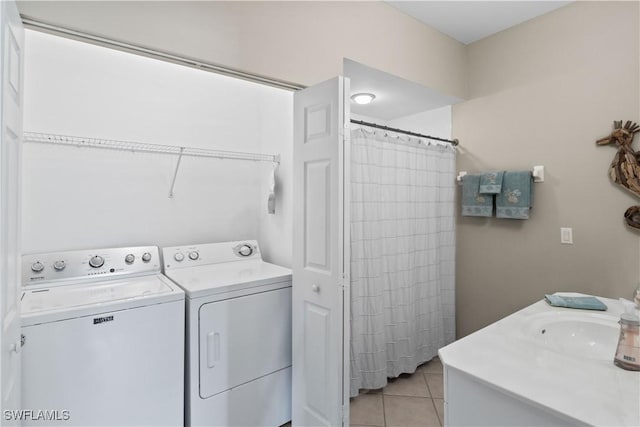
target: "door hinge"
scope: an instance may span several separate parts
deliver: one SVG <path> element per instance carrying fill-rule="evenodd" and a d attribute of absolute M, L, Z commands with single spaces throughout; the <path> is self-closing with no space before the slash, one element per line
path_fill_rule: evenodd
<path fill-rule="evenodd" d="M 342 417 L 341 415 L 342 421 L 342 425 L 346 427 L 348 427 L 350 424 L 349 409 L 345 406 L 347 405 L 343 405 L 342 408 Z"/>
<path fill-rule="evenodd" d="M 20 343 L 21 347 L 23 347 L 24 346 L 26 342 L 26 338 L 24 334 L 21 334 Z"/>
<path fill-rule="evenodd" d="M 339 288 L 343 290 L 348 290 L 350 286 L 350 283 L 349 278 L 347 273 L 342 273 L 340 277 L 340 279 Z"/>

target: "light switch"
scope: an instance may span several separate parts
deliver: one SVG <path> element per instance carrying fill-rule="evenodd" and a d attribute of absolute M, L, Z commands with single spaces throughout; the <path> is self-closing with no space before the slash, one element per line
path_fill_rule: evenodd
<path fill-rule="evenodd" d="M 565 227 L 561 228 L 561 244 L 573 244 L 573 237 L 572 228 L 563 228 Z"/>

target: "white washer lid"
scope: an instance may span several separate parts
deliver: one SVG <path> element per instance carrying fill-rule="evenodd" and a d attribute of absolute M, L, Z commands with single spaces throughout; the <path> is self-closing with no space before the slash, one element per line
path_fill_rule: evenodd
<path fill-rule="evenodd" d="M 64 283 L 58 283 L 54 286 L 35 289 L 30 289 L 23 291 L 21 308 L 22 324 L 24 326 L 84 316 L 102 312 L 119 310 L 184 299 L 184 293 L 162 275 L 158 274 L 117 280 L 112 280 L 89 283 L 64 285 Z"/>
<path fill-rule="evenodd" d="M 173 280 L 184 289 L 188 297 L 193 299 L 207 295 L 223 293 L 231 291 L 266 285 L 291 280 L 291 270 L 283 267 L 256 259 L 257 260 L 220 263 L 166 271 L 167 276 Z"/>

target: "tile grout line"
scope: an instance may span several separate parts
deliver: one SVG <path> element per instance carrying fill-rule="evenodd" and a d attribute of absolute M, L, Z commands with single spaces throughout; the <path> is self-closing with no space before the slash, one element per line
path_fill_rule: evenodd
<path fill-rule="evenodd" d="M 382 401 L 383 417 L 383 421 L 384 427 L 387 427 L 386 413 L 385 410 L 385 403 L 384 386 L 381 390 Z"/>
<path fill-rule="evenodd" d="M 427 373 L 423 370 L 425 369 L 421 369 L 423 377 L 424 380 L 429 394 L 429 396 L 432 400 L 433 398 L 433 396 L 429 386 L 426 374 Z"/>
<path fill-rule="evenodd" d="M 432 406 L 438 419 L 440 426 L 441 427 L 442 427 L 442 421 L 441 421 L 436 407 L 434 398 L 429 386 L 429 384 L 427 380 L 426 371 L 423 369 L 421 369 L 423 376 L 432 404 Z M 429 363 L 432 361 L 428 362 Z"/>
<path fill-rule="evenodd" d="M 436 414 L 436 416 L 438 419 L 439 423 L 441 427 L 443 426 L 442 420 L 440 420 L 440 416 L 437 409 L 434 398 L 432 398 L 432 405 Z"/>
<path fill-rule="evenodd" d="M 442 420 L 440 420 L 440 416 L 438 413 L 438 411 L 435 403 L 435 399 L 430 389 L 429 384 L 427 380 L 427 373 L 423 368 L 422 370 L 423 378 L 425 382 L 431 399 L 432 405 L 438 419 L 439 423 L 441 427 L 443 426 Z"/>

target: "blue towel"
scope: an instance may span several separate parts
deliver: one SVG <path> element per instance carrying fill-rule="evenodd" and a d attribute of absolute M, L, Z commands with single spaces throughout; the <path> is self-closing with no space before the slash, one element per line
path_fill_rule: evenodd
<path fill-rule="evenodd" d="M 607 306 L 595 297 L 590 296 L 580 297 L 572 297 L 556 295 L 550 295 L 546 294 L 545 297 L 546 302 L 551 305 L 557 307 L 580 309 L 607 311 Z"/>
<path fill-rule="evenodd" d="M 479 194 L 499 194 L 501 191 L 504 171 L 499 171 L 497 172 L 493 172 L 483 173 L 481 176 L 479 186 Z"/>
<path fill-rule="evenodd" d="M 503 179 L 502 190 L 496 197 L 496 218 L 521 219 L 528 219 L 531 206 L 532 208 L 533 194 L 533 183 L 531 171 L 519 171 L 515 172 L 505 172 Z"/>
<path fill-rule="evenodd" d="M 491 217 L 493 213 L 493 195 L 483 195 L 478 193 L 480 180 L 480 175 L 471 175 L 467 174 L 462 179 L 463 184 L 462 195 L 462 216 Z"/>

